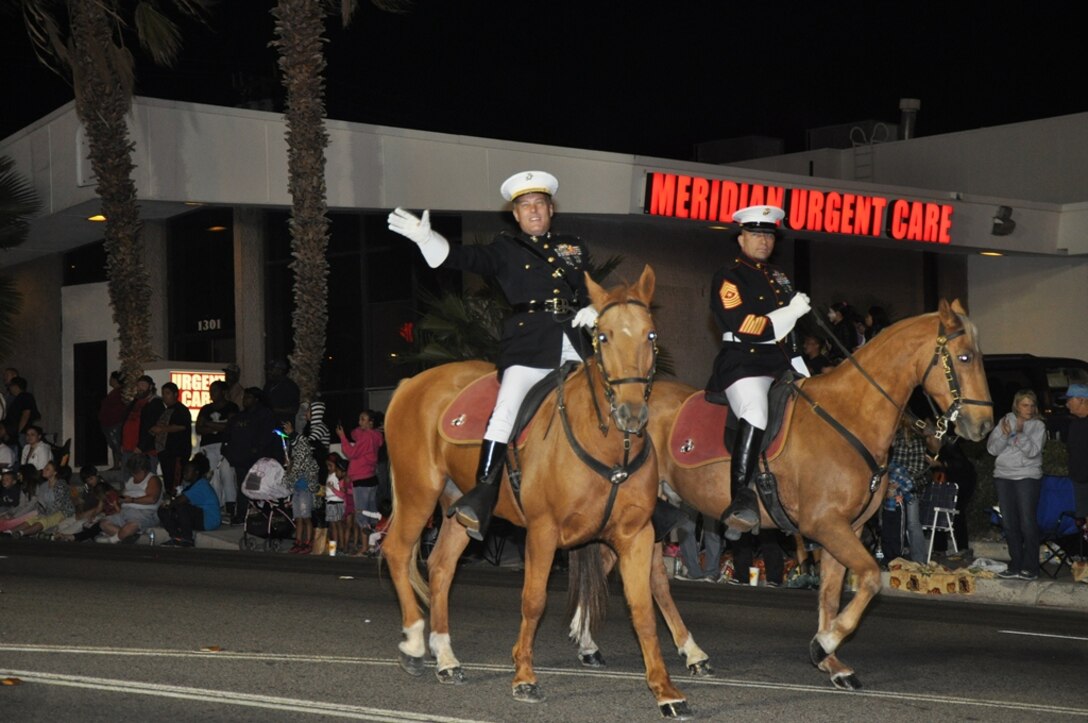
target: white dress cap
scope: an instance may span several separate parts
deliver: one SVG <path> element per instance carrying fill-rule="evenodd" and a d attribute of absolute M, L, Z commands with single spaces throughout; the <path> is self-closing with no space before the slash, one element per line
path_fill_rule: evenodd
<path fill-rule="evenodd" d="M 774 206 L 760 205 L 739 209 L 732 216 L 734 222 L 739 223 L 744 229 L 753 230 L 777 230 L 779 222 L 784 218 L 785 214 L 784 210 Z"/>
<path fill-rule="evenodd" d="M 558 180 L 552 174 L 541 171 L 527 171 L 517 173 L 510 177 L 501 185 L 500 190 L 502 197 L 507 201 L 512 201 L 522 195 L 529 193 L 543 193 L 553 196 L 558 188 Z"/>

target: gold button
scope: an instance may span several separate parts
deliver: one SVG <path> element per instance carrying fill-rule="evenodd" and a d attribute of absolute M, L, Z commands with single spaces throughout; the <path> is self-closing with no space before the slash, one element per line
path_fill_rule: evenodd
<path fill-rule="evenodd" d="M 517 325 L 520 327 L 522 327 L 524 326 L 524 322 L 523 321 L 519 321 Z"/>
<path fill-rule="evenodd" d="M 757 298 L 760 300 L 764 300 L 766 298 L 762 295 L 761 295 Z"/>
<path fill-rule="evenodd" d="M 554 262 L 554 257 L 549 256 L 547 260 L 550 263 Z"/>
<path fill-rule="evenodd" d="M 549 244 L 545 243 L 543 244 L 543 248 L 547 249 L 549 248 Z"/>
<path fill-rule="evenodd" d="M 530 269 L 530 264 L 525 264 L 524 267 L 526 270 Z"/>
<path fill-rule="evenodd" d="M 557 294 L 561 292 L 560 291 L 557 287 L 556 289 L 553 289 L 553 293 Z"/>

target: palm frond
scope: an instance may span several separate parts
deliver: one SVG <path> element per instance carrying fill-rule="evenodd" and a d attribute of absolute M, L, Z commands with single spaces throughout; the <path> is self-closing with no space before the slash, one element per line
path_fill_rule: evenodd
<path fill-rule="evenodd" d="M 0 248 L 11 248 L 24 242 L 28 235 L 30 218 L 38 212 L 41 206 L 37 193 L 25 178 L 20 175 L 14 167 L 14 161 L 9 157 L 0 157 Z"/>
<path fill-rule="evenodd" d="M 0 362 L 7 359 L 16 347 L 17 337 L 17 331 L 15 325 L 15 320 L 21 314 L 23 299 L 12 278 L 0 275 Z"/>

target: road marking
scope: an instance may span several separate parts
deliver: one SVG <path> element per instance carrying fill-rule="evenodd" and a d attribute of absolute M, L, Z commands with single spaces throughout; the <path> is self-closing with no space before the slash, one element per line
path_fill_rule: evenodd
<path fill-rule="evenodd" d="M 62 675 L 43 672 L 10 670 L 2 674 L 20 678 L 25 683 L 33 683 L 166 698 L 189 700 L 308 714 L 316 714 L 367 721 L 437 721 L 443 723 L 478 723 L 473 719 L 454 718 L 425 713 L 367 707 L 310 700 L 219 691 L 210 689 L 132 682 L 134 681 L 71 675 Z"/>
<path fill-rule="evenodd" d="M 1005 634 L 1037 637 L 1052 638 L 1066 640 L 1088 641 L 1088 637 L 1066 635 L 1048 634 L 1024 631 L 1008 630 L 999 630 L 998 634 Z"/>
<path fill-rule="evenodd" d="M 684 685 L 754 689 L 822 694 L 847 695 L 909 703 L 920 702 L 1002 709 L 1051 714 L 1083 716 L 1083 709 L 1033 703 L 894 691 L 876 691 L 871 689 L 844 691 L 824 685 L 813 685 L 720 678 L 684 678 Z M 200 658 L 222 661 L 235 660 L 308 662 L 335 664 L 397 667 L 397 661 L 387 658 L 366 658 L 342 656 L 257 653 L 223 651 L 213 653 L 185 650 L 20 644 L 0 644 L 0 652 L 54 653 L 91 655 L 175 658 Z M 643 672 L 598 671 L 582 668 L 555 668 L 537 666 L 536 672 L 555 676 L 638 681 L 645 682 L 645 676 Z M 508 664 L 463 664 L 466 671 L 513 673 L 513 666 Z M 211 696 L 239 696 L 243 694 L 207 691 Z M 0 670 L 0 675 L 11 675 L 31 680 L 22 674 Z M 145 683 L 151 691 L 170 688 Z M 433 660 L 426 664 L 434 668 Z M 295 701 L 310 706 L 310 702 Z M 223 702 L 231 702 L 231 698 L 225 698 Z M 129 681 L 119 681 L 127 686 Z"/>

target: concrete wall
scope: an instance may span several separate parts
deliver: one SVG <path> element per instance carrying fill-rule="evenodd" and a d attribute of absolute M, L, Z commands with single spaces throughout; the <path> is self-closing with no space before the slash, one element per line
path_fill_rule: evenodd
<path fill-rule="evenodd" d="M 1049 258 L 971 257 L 968 264 L 969 283 L 972 291 L 971 316 L 979 327 L 984 351 L 988 353 L 1030 353 L 1038 355 L 1071 357 L 1088 360 L 1088 336 L 1084 321 L 1088 308 L 1088 258 L 1066 259 Z"/>
<path fill-rule="evenodd" d="M 10 354 L 3 362 L 4 367 L 15 367 L 28 382 L 30 392 L 34 395 L 41 414 L 40 424 L 48 435 L 62 431 L 63 408 L 61 390 L 61 369 L 62 349 L 56 342 L 61 337 L 63 308 L 55 292 L 61 285 L 62 273 L 60 258 L 53 254 L 8 270 L 4 273 L 13 279 L 17 290 L 22 296 L 22 312 L 14 319 L 15 342 Z"/>
<path fill-rule="evenodd" d="M 872 145 L 871 182 L 970 194 L 1061 204 L 1084 201 L 1088 178 L 1088 112 L 1033 121 Z M 735 166 L 799 175 L 850 180 L 856 179 L 855 150 L 820 149 L 776 157 L 737 162 Z"/>

